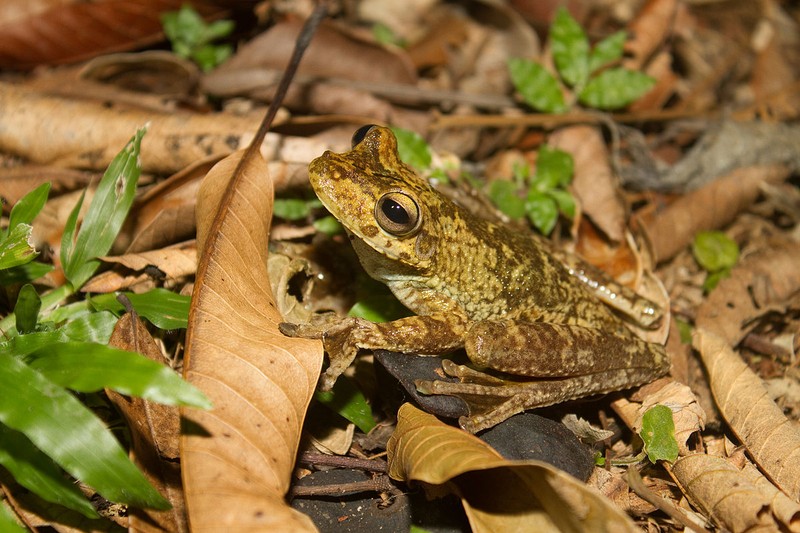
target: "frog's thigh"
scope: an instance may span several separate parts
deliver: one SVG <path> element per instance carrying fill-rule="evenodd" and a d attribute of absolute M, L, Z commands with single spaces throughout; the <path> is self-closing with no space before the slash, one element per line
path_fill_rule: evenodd
<path fill-rule="evenodd" d="M 477 365 L 516 375 L 535 377 L 561 377 L 591 375 L 598 376 L 621 370 L 639 372 L 642 380 L 660 375 L 667 371 L 669 362 L 662 346 L 646 342 L 631 335 L 621 335 L 597 329 L 578 326 L 538 322 L 525 322 L 510 320 L 476 322 L 468 331 L 465 340 L 465 347 L 470 360 Z"/>

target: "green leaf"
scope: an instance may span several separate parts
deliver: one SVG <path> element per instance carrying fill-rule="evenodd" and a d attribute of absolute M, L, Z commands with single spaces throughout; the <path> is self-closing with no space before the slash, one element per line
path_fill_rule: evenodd
<path fill-rule="evenodd" d="M 678 444 L 675 438 L 675 429 L 672 410 L 664 405 L 657 405 L 649 409 L 643 416 L 642 427 L 640 435 L 644 443 L 644 448 L 650 461 L 654 463 L 659 460 L 673 462 L 677 459 L 679 451 Z"/>
<path fill-rule="evenodd" d="M 136 396 L 167 405 L 177 405 L 208 409 L 211 405 L 208 399 L 196 388 L 185 381 L 173 370 L 139 354 L 96 343 L 64 342 L 49 346 L 27 355 L 25 359 L 29 366 L 56 384 L 79 392 L 93 392 L 108 388 L 125 395 Z"/>
<path fill-rule="evenodd" d="M 30 282 L 40 278 L 50 272 L 54 270 L 55 266 L 33 261 L 28 263 L 0 271 L 0 286 L 5 286 L 20 283 Z"/>
<path fill-rule="evenodd" d="M 405 47 L 406 45 L 405 41 L 397 36 L 391 28 L 382 23 L 377 23 L 372 26 L 372 32 L 373 36 L 378 43 L 397 46 L 400 47 Z"/>
<path fill-rule="evenodd" d="M 40 449 L 74 477 L 93 487 L 102 495 L 111 500 L 137 506 L 165 509 L 170 505 L 148 482 L 103 423 L 73 396 L 18 359 L 2 353 L 0 360 L 0 421 L 7 426 L 23 433 Z"/>
<path fill-rule="evenodd" d="M 717 286 L 719 282 L 726 278 L 730 277 L 731 272 L 729 268 L 725 268 L 714 272 L 710 272 L 703 283 L 703 288 L 706 293 L 710 292 Z"/>
<path fill-rule="evenodd" d="M 552 149 L 545 145 L 542 145 L 538 153 L 535 173 L 533 184 L 537 191 L 543 192 L 560 187 L 565 187 L 571 182 L 574 170 L 574 162 L 572 156 L 567 152 L 557 149 Z"/>
<path fill-rule="evenodd" d="M 511 79 L 516 89 L 528 105 L 537 110 L 552 113 L 560 113 L 566 111 L 567 107 L 558 80 L 542 66 L 530 60 L 518 58 L 510 58 L 508 63 Z"/>
<path fill-rule="evenodd" d="M 78 218 L 80 214 L 85 197 L 85 190 L 84 190 L 69 215 L 65 224 L 64 230 L 62 235 L 60 257 L 63 266 L 66 264 L 65 260 L 74 255 L 75 245 L 75 236 L 77 229 Z"/>
<path fill-rule="evenodd" d="M 624 44 L 627 38 L 627 32 L 621 30 L 607 37 L 595 45 L 594 49 L 591 52 L 589 60 L 589 72 L 592 73 L 602 67 L 618 60 L 622 57 Z"/>
<path fill-rule="evenodd" d="M 45 204 L 48 196 L 51 184 L 49 182 L 43 184 L 29 192 L 14 205 L 9 216 L 8 228 L 13 228 L 19 224 L 31 224 Z M 8 232 L 0 232 L 0 237 L 6 236 Z"/>
<path fill-rule="evenodd" d="M 215 40 L 229 36 L 233 32 L 235 25 L 233 20 L 223 19 L 221 20 L 214 21 L 204 27 L 204 31 L 202 32 L 201 41 L 204 43 L 209 43 Z"/>
<path fill-rule="evenodd" d="M 340 222 L 334 216 L 327 216 L 313 221 L 313 227 L 318 231 L 329 236 L 337 235 L 342 233 L 344 229 Z"/>
<path fill-rule="evenodd" d="M 0 270 L 10 269 L 31 262 L 38 254 L 31 242 L 32 225 L 21 223 L 13 227 L 5 239 L 0 239 Z"/>
<path fill-rule="evenodd" d="M 410 314 L 407 308 L 401 304 L 385 285 L 365 275 L 357 279 L 356 302 L 348 312 L 348 316 L 363 318 L 372 322 L 387 322 L 408 316 Z"/>
<path fill-rule="evenodd" d="M 4 342 L 0 342 L 0 353 L 16 356 L 24 356 L 51 345 L 72 341 L 106 344 L 110 338 L 117 321 L 116 317 L 109 312 L 104 311 L 85 315 L 69 322 L 63 326 L 53 331 L 41 331 L 13 337 Z"/>
<path fill-rule="evenodd" d="M 26 533 L 29 531 L 20 525 L 14 517 L 7 506 L 5 498 L 0 501 L 0 531 L 7 533 Z"/>
<path fill-rule="evenodd" d="M 140 174 L 139 157 L 141 141 L 146 130 L 143 128 L 138 130 L 131 140 L 113 160 L 99 183 L 91 204 L 86 214 L 75 242 L 74 248 L 64 252 L 64 241 L 72 241 L 66 230 L 62 242 L 62 260 L 65 275 L 75 289 L 79 289 L 93 274 L 101 262 L 96 258 L 108 253 L 122 225 L 133 202 L 138 178 Z"/>
<path fill-rule="evenodd" d="M 74 483 L 65 478 L 61 469 L 47 456 L 34 446 L 32 442 L 23 434 L 0 423 L 0 464 L 10 472 L 18 483 L 47 501 L 61 505 L 79 512 L 88 518 L 95 518 L 99 516 L 92 505 L 83 495 Z M 1 526 L 0 531 L 6 531 Z"/>
<path fill-rule="evenodd" d="M 337 381 L 332 390 L 327 392 L 319 391 L 315 392 L 315 399 L 357 426 L 363 433 L 368 433 L 376 424 L 370 407 L 361 391 L 355 387 L 351 380 L 342 375 Z"/>
<path fill-rule="evenodd" d="M 415 132 L 404 128 L 392 127 L 391 129 L 397 139 L 398 149 L 398 153 L 402 161 L 418 170 L 425 170 L 430 167 L 432 160 L 431 150 L 425 139 Z"/>
<path fill-rule="evenodd" d="M 705 232 L 700 232 L 696 235 L 692 245 L 693 255 L 700 266 L 708 272 L 715 272 L 732 268 L 738 260 L 739 256 L 739 247 L 735 242 L 722 232 L 718 231 L 707 231 Z"/>
<path fill-rule="evenodd" d="M 35 331 L 39 313 L 41 306 L 41 299 L 33 286 L 29 284 L 25 284 L 21 289 L 18 295 L 14 310 L 16 317 L 16 329 L 21 334 L 27 333 Z"/>
<path fill-rule="evenodd" d="M 489 196 L 493 203 L 506 215 L 512 219 L 518 219 L 525 216 L 525 200 L 519 196 L 519 192 L 515 184 L 511 181 L 498 179 L 492 182 L 489 191 Z"/>
<path fill-rule="evenodd" d="M 576 208 L 575 200 L 569 191 L 557 189 L 554 189 L 547 192 L 546 194 L 555 200 L 559 211 L 561 213 L 570 219 L 574 219 Z"/>
<path fill-rule="evenodd" d="M 145 293 L 139 294 L 128 292 L 124 293 L 137 313 L 159 328 L 166 330 L 183 328 L 187 327 L 191 296 L 183 295 L 161 288 L 157 288 Z M 93 297 L 89 300 L 96 309 L 103 309 L 118 313 L 124 312 L 125 308 L 117 299 L 116 294 L 106 294 Z"/>
<path fill-rule="evenodd" d="M 224 44 L 215 45 L 213 44 L 207 44 L 195 48 L 191 53 L 190 57 L 204 72 L 208 72 L 225 61 L 232 55 L 233 51 L 232 46 Z"/>
<path fill-rule="evenodd" d="M 558 207 L 555 200 L 546 194 L 531 189 L 525 204 L 526 213 L 531 223 L 544 235 L 548 235 L 553 229 L 558 218 Z"/>
<path fill-rule="evenodd" d="M 297 198 L 276 198 L 274 202 L 274 216 L 288 220 L 298 220 L 306 218 L 310 213 L 309 203 L 305 200 Z"/>
<path fill-rule="evenodd" d="M 600 109 L 609 110 L 621 108 L 635 101 L 650 90 L 656 82 L 653 78 L 642 73 L 621 68 L 613 68 L 604 71 L 589 80 L 584 89 L 580 92 L 579 97 L 580 102 L 588 106 Z"/>
<path fill-rule="evenodd" d="M 550 35 L 553 58 L 558 72 L 567 84 L 573 87 L 581 87 L 585 84 L 589 74 L 589 43 L 585 33 L 578 23 L 570 14 L 566 8 L 560 7 L 557 12 L 550 30 Z"/>

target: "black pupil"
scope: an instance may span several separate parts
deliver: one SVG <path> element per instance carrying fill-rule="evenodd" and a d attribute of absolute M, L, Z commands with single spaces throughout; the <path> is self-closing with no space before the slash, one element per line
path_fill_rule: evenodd
<path fill-rule="evenodd" d="M 351 147 L 354 148 L 364 139 L 367 133 L 374 125 L 371 124 L 360 127 L 358 130 L 356 130 L 352 137 L 351 142 Z"/>
<path fill-rule="evenodd" d="M 408 213 L 404 207 L 399 203 L 390 199 L 386 199 L 382 204 L 381 209 L 385 216 L 394 223 L 400 225 L 406 225 L 411 221 Z"/>

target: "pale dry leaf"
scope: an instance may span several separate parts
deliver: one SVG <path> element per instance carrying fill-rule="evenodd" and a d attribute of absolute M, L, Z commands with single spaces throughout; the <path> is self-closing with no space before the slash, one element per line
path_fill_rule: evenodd
<path fill-rule="evenodd" d="M 642 418 L 647 411 L 657 405 L 665 405 L 671 409 L 675 426 L 675 438 L 679 446 L 679 455 L 686 455 L 690 453 L 687 443 L 692 434 L 702 431 L 705 427 L 706 415 L 690 388 L 682 383 L 665 378 L 640 388 L 631 400 L 624 398 L 619 398 L 612 403 L 612 407 L 618 412 L 625 422 L 634 432 L 639 433 L 642 427 Z"/>
<path fill-rule="evenodd" d="M 288 488 L 307 407 L 315 389 L 322 362 L 322 347 L 319 341 L 284 337 L 277 329 L 282 319 L 274 303 L 267 272 L 267 253 L 273 194 L 266 163 L 258 156 L 247 158 L 242 150 L 216 164 L 202 184 L 197 208 L 199 261 L 187 332 L 185 377 L 204 392 L 214 404 L 212 411 L 183 410 L 190 427 L 196 429 L 182 436 L 183 479 L 190 522 L 195 529 L 281 530 L 308 531 L 315 529 L 308 518 L 290 508 L 283 500 Z"/>
<path fill-rule="evenodd" d="M 784 526 L 789 531 L 795 533 L 800 532 L 800 504 L 790 499 L 787 495 L 772 484 L 751 462 L 747 461 L 741 471 L 742 475 L 758 489 L 763 494 L 769 499 L 772 513 L 776 520 Z"/>
<path fill-rule="evenodd" d="M 588 216 L 609 239 L 618 243 L 623 241 L 626 224 L 626 210 L 618 191 L 618 184 L 612 170 L 606 145 L 600 132 L 597 127 L 582 125 L 560 128 L 550 136 L 548 142 L 550 146 L 567 152 L 572 155 L 574 162 L 574 176 L 571 189 L 580 202 L 583 213 Z"/>
<path fill-rule="evenodd" d="M 629 58 L 623 63 L 628 69 L 638 70 L 642 68 L 653 53 L 672 33 L 680 3 L 676 0 L 649 0 L 627 27 L 631 37 L 624 46 Z"/>
<path fill-rule="evenodd" d="M 51 182 L 51 190 L 49 195 L 51 198 L 67 191 L 71 191 L 85 187 L 92 181 L 99 181 L 100 176 L 94 173 L 51 167 L 25 165 L 20 167 L 0 168 L 0 201 L 4 209 L 8 209 L 19 201 L 23 196 L 43 183 Z"/>
<path fill-rule="evenodd" d="M 99 258 L 102 262 L 120 264 L 131 270 L 138 271 L 144 270 L 149 267 L 155 267 L 162 272 L 169 278 L 173 279 L 194 274 L 197 261 L 197 251 L 192 242 L 187 245 L 183 245 L 137 253 L 131 253 L 118 256 L 104 256 Z"/>
<path fill-rule="evenodd" d="M 398 480 L 419 481 L 438 486 L 454 486 L 475 532 L 512 531 L 636 531 L 636 527 L 628 517 L 594 489 L 548 464 L 537 461 L 508 461 L 488 445 L 467 432 L 444 424 L 433 416 L 423 412 L 409 404 L 404 404 L 399 411 L 397 428 L 387 444 L 390 477 Z"/>
<path fill-rule="evenodd" d="M 699 328 L 693 334 L 693 345 L 700 354 L 708 372 L 711 388 L 718 407 L 736 435 L 747 448 L 754 460 L 776 485 L 796 501 L 800 495 L 800 432 L 791 420 L 787 419 L 780 408 L 770 398 L 761 380 L 730 347 L 725 341 L 712 333 Z"/>
<path fill-rule="evenodd" d="M 722 280 L 697 309 L 696 325 L 723 338 L 729 345 L 736 346 L 751 329 L 747 326 L 771 307 L 782 303 L 800 288 L 800 271 L 796 268 L 800 261 L 800 244 L 788 243 L 781 246 L 772 246 L 761 249 L 747 256 L 732 269 L 730 277 Z"/>
<path fill-rule="evenodd" d="M 768 165 L 739 168 L 703 187 L 682 196 L 662 212 L 642 221 L 642 227 L 651 242 L 655 261 L 660 262 L 668 260 L 690 243 L 696 233 L 703 230 L 719 229 L 731 222 L 740 212 L 751 206 L 760 193 L 760 187 L 763 182 L 778 183 L 786 179 L 791 173 L 788 167 L 781 165 Z"/>
<path fill-rule="evenodd" d="M 146 292 L 156 287 L 156 280 L 149 274 L 145 272 L 123 272 L 115 270 L 107 270 L 94 276 L 81 287 L 81 292 L 86 293 L 98 293 L 102 294 L 125 290 L 129 290 L 138 294 Z"/>
<path fill-rule="evenodd" d="M 29 90 L 22 86 L 0 82 L 0 150 L 19 155 L 39 164 L 104 170 L 121 147 L 125 145 L 131 133 L 148 122 L 148 133 L 142 141 L 141 163 L 143 171 L 168 174 L 176 172 L 206 157 L 227 155 L 251 142 L 263 112 L 257 111 L 246 116 L 223 112 L 204 114 L 181 111 L 162 113 L 122 107 L 106 107 L 103 102 L 62 98 Z M 275 164 L 300 163 L 307 165 L 311 158 L 329 148 L 316 140 L 303 138 L 286 139 L 277 134 L 267 134 L 261 153 Z M 48 136 L 42 136 L 40 124 L 48 124 Z"/>
<path fill-rule="evenodd" d="M 134 461 L 157 490 L 168 499 L 172 506 L 169 510 L 161 511 L 133 508 L 129 509 L 131 530 L 152 533 L 166 531 L 182 533 L 188 531 L 180 473 L 179 450 L 180 423 L 178 408 L 133 397 L 129 398 L 107 389 L 106 394 L 126 419 L 130 432 L 132 444 L 131 454 Z M 109 345 L 121 349 L 138 352 L 157 362 L 169 365 L 166 359 L 141 320 L 129 314 L 124 314 L 116 324 Z"/>
<path fill-rule="evenodd" d="M 671 470 L 674 477 L 689 500 L 722 527 L 736 533 L 749 531 L 757 529 L 779 531 L 781 527 L 772 512 L 771 499 L 760 490 L 735 466 L 723 458 L 700 454 L 693 454 L 678 459 Z"/>

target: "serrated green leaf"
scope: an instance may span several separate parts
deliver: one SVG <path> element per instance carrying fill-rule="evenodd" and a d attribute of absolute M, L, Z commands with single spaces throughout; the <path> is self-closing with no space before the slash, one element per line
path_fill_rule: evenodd
<path fill-rule="evenodd" d="M 19 224 L 31 224 L 45 204 L 50 190 L 51 184 L 48 182 L 41 185 L 29 192 L 15 204 L 10 213 L 9 218 L 8 229 L 12 228 Z M 0 230 L 0 236 L 4 237 L 7 233 L 7 230 Z"/>
<path fill-rule="evenodd" d="M 336 382 L 332 390 L 326 392 L 318 391 L 314 394 L 316 400 L 354 424 L 364 433 L 368 433 L 376 424 L 370 407 L 361 391 L 345 376 L 341 376 Z"/>
<path fill-rule="evenodd" d="M 146 130 L 143 128 L 138 130 L 121 152 L 112 161 L 100 182 L 75 240 L 74 248 L 64 253 L 64 241 L 68 240 L 66 231 L 62 240 L 62 260 L 65 275 L 75 289 L 83 285 L 94 273 L 101 263 L 97 258 L 108 253 L 124 221 L 133 202 L 140 173 L 139 157 L 141 142 Z"/>
<path fill-rule="evenodd" d="M 21 289 L 18 295 L 14 310 L 16 318 L 16 329 L 21 334 L 27 333 L 35 331 L 39 313 L 41 306 L 41 299 L 33 286 L 29 284 L 25 284 Z"/>
<path fill-rule="evenodd" d="M 656 82 L 653 78 L 642 73 L 621 68 L 613 68 L 601 72 L 596 76 L 591 78 L 579 95 L 580 102 L 586 105 L 597 109 L 610 110 L 621 108 L 635 101 L 650 90 Z"/>
<path fill-rule="evenodd" d="M 397 139 L 398 151 L 401 160 L 405 163 L 419 170 L 425 170 L 430 167 L 432 160 L 431 150 L 425 139 L 415 132 L 404 128 L 392 127 L 391 129 Z"/>
<path fill-rule="evenodd" d="M 700 232 L 696 235 L 692 245 L 693 255 L 700 266 L 708 272 L 716 272 L 725 269 L 729 269 L 735 265 L 738 260 L 739 254 L 739 247 L 735 242 L 722 232 L 718 231 L 707 231 Z"/>
<path fill-rule="evenodd" d="M 518 58 L 511 58 L 508 62 L 510 76 L 515 87 L 528 105 L 537 110 L 552 113 L 560 113 L 566 111 L 567 107 L 558 80 L 542 66 L 530 60 Z"/>
<path fill-rule="evenodd" d="M 677 459 L 679 448 L 675 436 L 675 429 L 672 410 L 664 405 L 656 405 L 648 410 L 643 416 L 640 436 L 644 443 L 644 449 L 652 463 L 662 460 L 673 462 Z"/>
<path fill-rule="evenodd" d="M 274 202 L 274 208 L 273 210 L 274 216 L 288 220 L 300 220 L 306 218 L 310 213 L 310 208 L 308 202 L 302 199 L 296 198 L 276 198 Z"/>
<path fill-rule="evenodd" d="M 137 313 L 159 328 L 165 330 L 185 328 L 187 327 L 191 296 L 183 295 L 161 288 L 157 288 L 145 293 L 138 294 L 130 292 L 124 293 Z M 97 309 L 104 309 L 118 314 L 124 312 L 125 308 L 117 299 L 117 293 L 112 293 L 95 296 L 90 299 L 92 305 Z"/>
<path fill-rule="evenodd" d="M 525 204 L 526 213 L 531 223 L 544 235 L 548 235 L 553 229 L 558 218 L 558 207 L 555 200 L 546 194 L 531 189 Z"/>
<path fill-rule="evenodd" d="M 202 36 L 202 42 L 209 43 L 215 40 L 229 36 L 233 32 L 235 25 L 233 20 L 223 19 L 221 20 L 213 21 L 205 27 Z"/>
<path fill-rule="evenodd" d="M 121 350 L 106 345 L 71 341 L 51 345 L 27 355 L 25 359 L 29 366 L 57 385 L 81 392 L 93 392 L 108 388 L 126 395 L 136 396 L 167 405 L 179 405 L 207 409 L 211 407 L 209 400 L 196 388 L 184 380 L 170 368 L 149 359 L 137 353 Z"/>
<path fill-rule="evenodd" d="M 164 509 L 169 507 L 169 503 L 150 485 L 103 423 L 73 396 L 18 359 L 5 354 L 0 354 L 0 415 L 0 422 L 13 429 L 22 432 L 40 449 L 74 477 L 93 487 L 102 495 L 111 500 L 137 506 Z"/>
<path fill-rule="evenodd" d="M 343 233 L 344 229 L 340 222 L 334 216 L 327 216 L 314 221 L 313 226 L 316 230 L 329 236 L 331 236 Z"/>
<path fill-rule="evenodd" d="M 576 208 L 575 199 L 569 191 L 557 189 L 554 189 L 547 192 L 546 194 L 555 200 L 558 207 L 559 212 L 571 219 L 575 217 Z"/>
<path fill-rule="evenodd" d="M 525 216 L 525 200 L 519 196 L 519 192 L 516 186 L 513 182 L 506 180 L 496 180 L 491 183 L 489 191 L 489 196 L 493 203 L 506 215 L 512 219 L 518 219 Z"/>
<path fill-rule="evenodd" d="M 589 43 L 585 33 L 578 23 L 570 14 L 566 8 L 560 7 L 557 12 L 550 30 L 551 47 L 554 61 L 557 69 L 563 80 L 572 87 L 581 87 L 586 83 L 589 73 Z"/>
<path fill-rule="evenodd" d="M 624 44 L 627 38 L 627 32 L 621 30 L 607 37 L 596 44 L 590 54 L 589 63 L 589 72 L 592 73 L 602 67 L 618 60 L 622 57 Z"/>
<path fill-rule="evenodd" d="M 574 162 L 572 156 L 566 152 L 558 149 L 552 149 L 545 145 L 542 145 L 538 152 L 536 168 L 532 184 L 538 192 L 544 192 L 553 189 L 566 186 L 571 182 L 574 170 Z"/>
<path fill-rule="evenodd" d="M 65 478 L 61 469 L 46 455 L 37 448 L 33 444 L 25 435 L 0 423 L 0 464 L 10 472 L 18 483 L 47 501 L 61 505 L 74 510 L 90 518 L 95 518 L 99 516 L 92 505 L 83 495 L 74 483 Z M 7 531 L 1 527 L 0 531 Z"/>
<path fill-rule="evenodd" d="M 13 227 L 5 238 L 0 240 L 0 270 L 4 270 L 20 266 L 30 262 L 39 254 L 31 243 L 32 225 L 21 223 Z"/>

